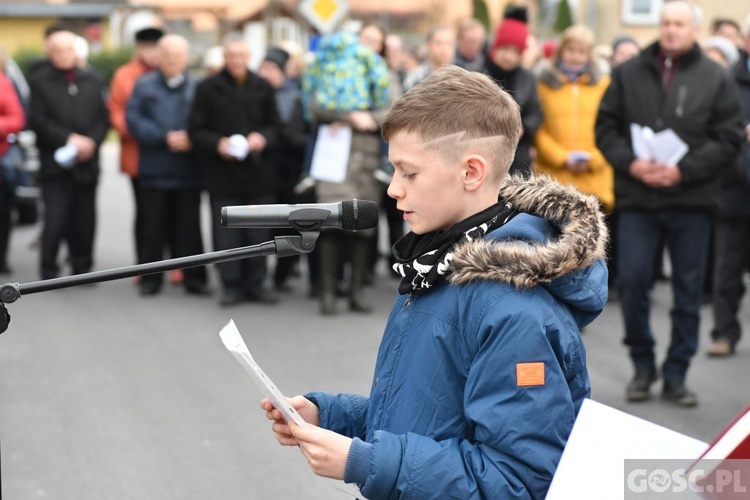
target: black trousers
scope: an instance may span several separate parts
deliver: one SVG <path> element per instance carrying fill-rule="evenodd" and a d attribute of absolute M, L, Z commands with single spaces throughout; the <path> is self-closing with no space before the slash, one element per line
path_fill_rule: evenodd
<path fill-rule="evenodd" d="M 203 247 L 200 218 L 201 191 L 196 188 L 167 190 L 140 185 L 138 212 L 141 214 L 142 234 L 143 239 L 140 245 L 143 262 L 152 262 L 164 259 L 164 246 L 169 244 L 171 257 L 175 258 L 199 254 L 203 253 Z M 185 268 L 183 284 L 187 288 L 199 287 L 207 283 L 207 274 L 205 266 Z M 145 284 L 162 285 L 163 272 L 144 276 L 141 283 Z"/>
<path fill-rule="evenodd" d="M 262 228 L 228 228 L 220 225 L 221 208 L 225 206 L 269 204 L 275 199 L 272 195 L 254 196 L 216 194 L 211 193 L 210 197 L 213 226 L 213 245 L 215 251 L 259 244 L 271 240 L 272 234 L 270 229 Z M 267 274 L 267 257 L 257 257 L 231 261 L 217 264 L 222 285 L 224 289 L 236 289 L 248 294 L 260 294 Z"/>
<path fill-rule="evenodd" d="M 42 181 L 41 186 L 44 208 L 41 260 L 40 265 L 41 279 L 56 278 L 59 274 L 57 258 L 61 241 L 66 240 L 73 274 L 89 273 L 93 264 L 93 247 L 96 219 L 96 184 L 92 183 L 83 184 L 74 182 L 72 178 L 65 177 L 57 179 Z"/>
<path fill-rule="evenodd" d="M 13 190 L 4 185 L 0 185 L 0 266 L 7 265 L 7 254 L 9 243 L 11 228 L 11 214 L 14 197 Z"/>
<path fill-rule="evenodd" d="M 135 210 L 134 211 L 134 223 L 133 232 L 136 255 L 136 263 L 143 263 L 143 255 L 142 244 L 144 240 L 143 233 L 143 218 L 140 207 L 140 183 L 138 177 L 131 177 L 131 182 L 133 193 Z"/>
<path fill-rule="evenodd" d="M 714 320 L 714 326 L 711 332 L 712 339 L 725 339 L 735 345 L 741 338 L 741 327 L 738 317 L 739 308 L 745 291 L 743 280 L 750 253 L 750 219 L 737 218 L 717 220 L 714 238 L 714 252 L 713 285 L 712 296 Z"/>

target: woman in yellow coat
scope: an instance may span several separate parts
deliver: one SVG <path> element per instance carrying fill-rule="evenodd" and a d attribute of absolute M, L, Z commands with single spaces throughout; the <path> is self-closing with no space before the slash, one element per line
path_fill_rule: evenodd
<path fill-rule="evenodd" d="M 594 36 L 588 28 L 583 26 L 573 26 L 564 31 L 553 60 L 540 71 L 538 82 L 538 90 L 544 117 L 544 121 L 535 138 L 537 171 L 549 175 L 564 184 L 571 184 L 582 192 L 595 195 L 601 202 L 607 212 L 614 210 L 613 170 L 596 146 L 595 135 L 595 124 L 600 101 L 609 84 L 609 77 L 603 74 L 593 56 Z"/>

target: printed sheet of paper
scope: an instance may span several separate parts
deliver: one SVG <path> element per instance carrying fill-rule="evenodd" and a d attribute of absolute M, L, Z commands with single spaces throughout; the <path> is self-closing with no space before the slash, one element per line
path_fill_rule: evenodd
<path fill-rule="evenodd" d="M 274 406 L 279 409 L 287 422 L 293 421 L 300 425 L 304 425 L 304 421 L 297 411 L 289 404 L 287 398 L 283 395 L 255 361 L 251 355 L 233 320 L 230 320 L 222 329 L 220 333 L 220 338 L 225 346 L 243 367 L 251 377 L 264 396 L 271 400 Z"/>
<path fill-rule="evenodd" d="M 317 180 L 339 183 L 345 181 L 351 147 L 352 129 L 345 126 L 339 126 L 321 125 L 318 129 L 311 165 L 310 176 Z"/>

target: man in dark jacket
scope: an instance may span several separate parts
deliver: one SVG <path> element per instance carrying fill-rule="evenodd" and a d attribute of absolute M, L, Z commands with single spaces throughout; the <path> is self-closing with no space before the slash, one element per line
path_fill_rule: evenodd
<path fill-rule="evenodd" d="M 186 70 L 189 56 L 189 44 L 182 36 L 172 34 L 163 37 L 158 41 L 159 71 L 145 74 L 137 81 L 126 108 L 127 129 L 139 145 L 139 203 L 138 212 L 143 224 L 142 258 L 144 262 L 161 261 L 165 244 L 173 241 L 172 258 L 203 253 L 200 214 L 202 172 L 192 151 L 193 147 L 187 132 L 189 112 L 195 91 L 195 82 Z M 206 270 L 204 266 L 185 268 L 183 283 L 188 294 L 208 295 Z M 161 291 L 162 274 L 143 275 L 139 285 L 141 295 L 153 295 Z"/>
<path fill-rule="evenodd" d="M 270 239 L 270 231 L 265 229 L 249 229 L 223 228 L 220 223 L 220 214 L 222 206 L 265 204 L 274 202 L 274 174 L 271 165 L 264 160 L 264 151 L 277 143 L 281 125 L 270 84 L 248 70 L 250 51 L 241 35 L 229 34 L 224 41 L 225 68 L 219 73 L 203 81 L 198 85 L 191 113 L 189 133 L 204 169 L 204 180 L 211 199 L 214 248 L 219 250 L 257 244 Z M 220 301 L 221 305 L 233 305 L 245 300 L 263 303 L 272 303 L 278 300 L 263 288 L 266 272 L 266 258 L 253 258 L 218 264 L 223 291 Z"/>
<path fill-rule="evenodd" d="M 31 98 L 29 124 L 36 133 L 41 163 L 40 181 L 45 208 L 41 258 L 41 276 L 43 280 L 58 277 L 57 255 L 61 240 L 67 239 L 73 274 L 85 273 L 91 270 L 95 224 L 95 201 L 99 167 L 98 152 L 109 128 L 108 116 L 103 97 L 103 89 L 99 79 L 89 72 L 76 68 L 75 35 L 64 30 L 51 35 L 48 41 L 48 52 L 51 64 L 40 66 L 30 79 Z"/>
<path fill-rule="evenodd" d="M 310 128 L 304 119 L 301 90 L 286 74 L 286 68 L 290 55 L 281 48 L 272 47 L 267 53 L 258 71 L 259 75 L 271 84 L 280 118 L 283 125 L 278 145 L 268 149 L 268 159 L 276 176 L 275 183 L 276 203 L 296 203 L 315 202 L 314 196 L 310 194 L 299 195 L 294 192 L 294 187 L 301 174 L 305 151 Z M 299 260 L 296 256 L 277 259 L 274 275 L 274 285 L 276 290 L 285 291 L 290 289 L 287 282 Z M 280 235 L 291 234 L 295 231 L 288 229 L 279 229 L 273 234 Z"/>
<path fill-rule="evenodd" d="M 746 128 L 746 142 L 743 152 L 724 174 L 720 186 L 715 237 L 715 259 L 713 293 L 714 326 L 711 332 L 712 342 L 708 349 L 708 355 L 721 357 L 733 354 L 741 336 L 741 327 L 738 317 L 739 308 L 745 289 L 743 282 L 745 268 L 750 257 L 750 59 L 747 51 L 742 51 L 739 61 L 733 69 L 733 74 L 740 93 Z M 750 50 L 750 38 L 747 38 L 747 46 Z"/>
<path fill-rule="evenodd" d="M 672 0 L 666 3 L 661 14 L 658 41 L 645 49 L 640 55 L 617 67 L 612 74 L 612 82 L 601 103 L 596 127 L 597 145 L 615 169 L 615 191 L 620 216 L 618 234 L 619 277 L 626 344 L 635 367 L 635 376 L 627 388 L 627 400 L 634 401 L 649 399 L 651 385 L 656 379 L 655 343 L 649 324 L 649 291 L 658 242 L 664 237 L 669 249 L 673 272 L 672 283 L 674 296 L 671 342 L 662 370 L 663 380 L 662 397 L 681 406 L 696 406 L 697 398 L 685 385 L 687 369 L 698 345 L 699 315 L 717 186 L 722 169 L 736 157 L 743 139 L 743 127 L 737 92 L 728 72 L 704 56 L 696 43 L 700 21 L 697 9 L 688 0 Z M 670 128 L 690 147 L 688 153 L 674 165 L 636 157 L 631 142 L 631 123 L 651 128 L 655 133 Z"/>

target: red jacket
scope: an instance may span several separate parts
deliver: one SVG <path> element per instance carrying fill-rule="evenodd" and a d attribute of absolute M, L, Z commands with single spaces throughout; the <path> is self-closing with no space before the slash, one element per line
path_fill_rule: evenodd
<path fill-rule="evenodd" d="M 137 176 L 138 166 L 138 146 L 127 130 L 125 115 L 127 102 L 131 95 L 137 79 L 151 69 L 138 59 L 134 59 L 117 69 L 112 79 L 107 106 L 109 111 L 111 124 L 119 133 L 121 137 L 121 170 L 133 177 Z"/>
<path fill-rule="evenodd" d="M 20 132 L 25 126 L 25 115 L 17 93 L 12 83 L 4 74 L 0 73 L 0 158 L 4 155 L 9 147 L 6 137 L 10 134 Z"/>

